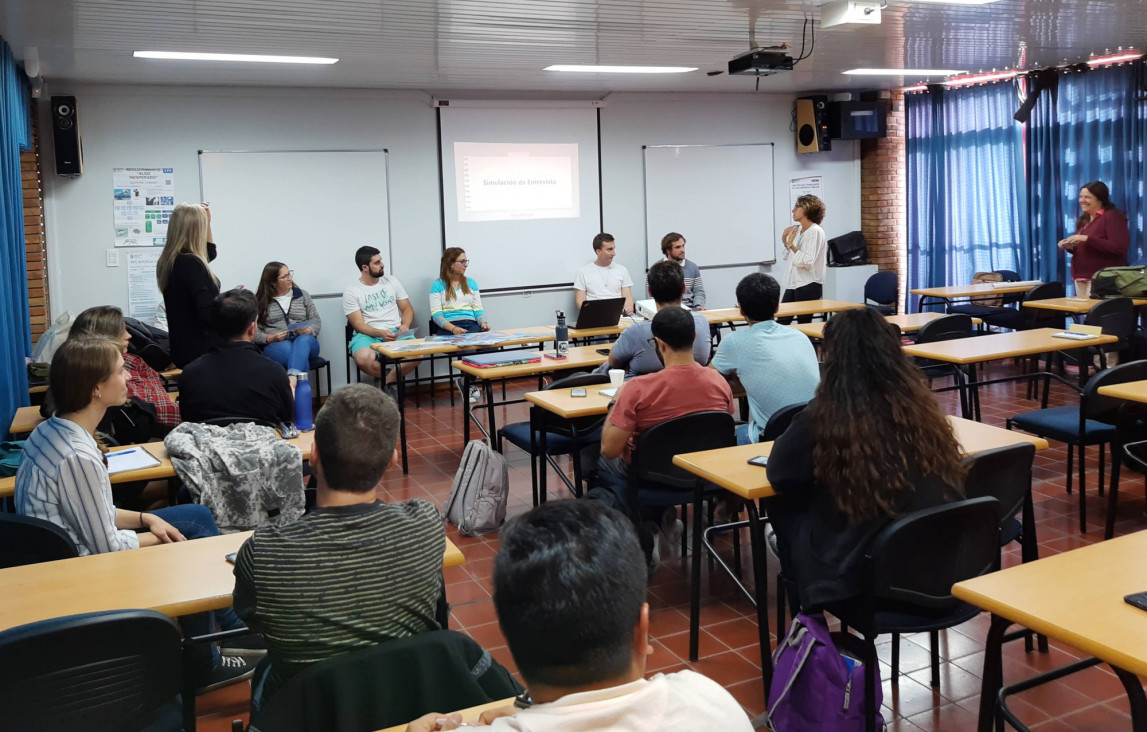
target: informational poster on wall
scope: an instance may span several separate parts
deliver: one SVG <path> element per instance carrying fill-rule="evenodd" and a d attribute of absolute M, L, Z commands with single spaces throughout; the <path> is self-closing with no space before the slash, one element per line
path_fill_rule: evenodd
<path fill-rule="evenodd" d="M 823 200 L 823 193 L 822 176 L 810 176 L 806 177 L 796 178 L 790 180 L 790 207 L 795 208 L 797 199 L 801 196 L 806 195 L 813 195 Z"/>
<path fill-rule="evenodd" d="M 134 251 L 127 253 L 128 280 L 128 316 L 142 320 L 150 320 L 156 317 L 158 307 L 162 300 L 162 295 L 158 288 L 156 276 L 156 268 L 162 250 L 153 248 Z"/>
<path fill-rule="evenodd" d="M 114 243 L 115 247 L 161 247 L 165 244 L 168 222 L 174 207 L 173 168 L 113 168 L 113 205 Z"/>
<path fill-rule="evenodd" d="M 458 211 L 459 222 L 576 218 L 580 216 L 578 162 L 578 144 L 571 144 L 454 142 Z"/>

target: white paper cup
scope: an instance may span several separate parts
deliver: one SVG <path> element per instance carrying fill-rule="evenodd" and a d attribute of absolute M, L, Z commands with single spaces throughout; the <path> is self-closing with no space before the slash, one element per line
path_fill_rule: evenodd
<path fill-rule="evenodd" d="M 609 369 L 608 374 L 610 379 L 610 383 L 613 388 L 620 388 L 624 381 L 625 373 L 626 373 L 624 369 Z"/>

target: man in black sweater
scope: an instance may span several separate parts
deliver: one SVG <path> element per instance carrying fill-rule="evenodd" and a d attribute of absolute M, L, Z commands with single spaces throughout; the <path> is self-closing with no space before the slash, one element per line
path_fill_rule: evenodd
<path fill-rule="evenodd" d="M 212 327 L 222 344 L 187 365 L 179 378 L 181 415 L 185 422 L 203 422 L 214 418 L 231 417 L 261 420 L 273 424 L 294 421 L 294 399 L 286 373 L 282 366 L 263 355 L 253 342 L 256 325 L 257 306 L 254 295 L 249 290 L 233 289 L 215 297 L 211 312 Z"/>

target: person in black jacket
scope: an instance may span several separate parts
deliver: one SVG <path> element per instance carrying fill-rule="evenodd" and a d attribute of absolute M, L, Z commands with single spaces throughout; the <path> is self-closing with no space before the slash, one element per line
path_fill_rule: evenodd
<path fill-rule="evenodd" d="M 264 356 L 253 342 L 256 325 L 257 310 L 255 296 L 248 290 L 232 289 L 216 297 L 211 308 L 211 320 L 214 332 L 222 343 L 186 366 L 180 377 L 180 408 L 184 422 L 203 422 L 209 419 L 231 417 L 260 420 L 274 425 L 294 421 L 294 400 L 286 374 L 280 365 Z"/>
<path fill-rule="evenodd" d="M 826 324 L 824 342 L 825 369 L 815 397 L 773 445 L 766 471 L 777 496 L 767 510 L 775 530 L 783 572 L 796 587 L 800 611 L 815 611 L 860 595 L 860 563 L 871 539 L 895 517 L 959 499 L 965 476 L 959 443 L 920 372 L 903 355 L 897 333 L 876 310 L 859 309 L 839 314 Z"/>
<path fill-rule="evenodd" d="M 172 360 L 176 366 L 181 368 L 208 351 L 215 342 L 212 334 L 210 317 L 212 302 L 219 293 L 219 281 L 210 268 L 209 263 L 216 255 L 215 245 L 211 240 L 211 217 L 208 201 L 201 204 L 182 203 L 175 207 L 169 220 L 166 244 L 157 264 L 157 283 L 163 295 L 168 321 Z"/>

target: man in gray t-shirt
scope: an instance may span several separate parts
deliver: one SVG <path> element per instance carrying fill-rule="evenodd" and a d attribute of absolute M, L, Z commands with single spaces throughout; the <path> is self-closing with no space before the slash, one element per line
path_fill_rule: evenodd
<path fill-rule="evenodd" d="M 645 322 L 632 325 L 623 332 L 614 345 L 608 362 L 597 369 L 600 374 L 610 369 L 619 368 L 627 369 L 626 378 L 659 371 L 663 366 L 656 347 L 652 342 L 651 323 Z M 680 265 L 673 261 L 667 260 L 653 265 L 647 273 L 648 292 L 653 298 L 659 311 L 667 307 L 681 307 L 681 300 L 685 285 L 683 271 Z M 702 367 L 708 363 L 711 351 L 708 322 L 702 314 L 695 311 L 693 315 L 696 331 L 693 349 L 694 358 Z"/>

